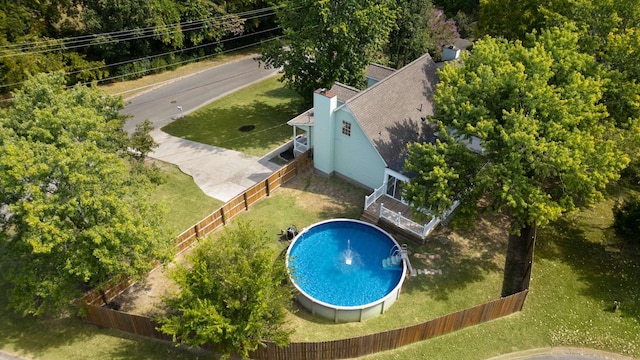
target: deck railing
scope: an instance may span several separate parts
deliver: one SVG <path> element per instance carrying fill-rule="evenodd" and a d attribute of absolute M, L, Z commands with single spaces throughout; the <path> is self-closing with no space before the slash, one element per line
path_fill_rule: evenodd
<path fill-rule="evenodd" d="M 379 188 L 375 189 L 371 195 L 365 196 L 365 201 L 364 210 L 365 210 L 370 206 L 377 200 L 385 194 L 385 191 L 387 183 L 385 181 Z"/>
<path fill-rule="evenodd" d="M 428 224 L 423 225 L 403 216 L 400 212 L 395 212 L 385 207 L 383 202 L 380 205 L 379 217 L 386 220 L 399 228 L 406 230 L 423 239 L 439 224 L 440 220 L 437 218 L 432 218 Z"/>
<path fill-rule="evenodd" d="M 452 207 L 441 216 L 443 217 L 431 217 L 431 220 L 426 224 L 421 224 L 416 222 L 411 219 L 404 217 L 401 213 L 393 211 L 384 207 L 384 203 L 380 203 L 379 217 L 388 221 L 400 228 L 409 231 L 423 239 L 431 233 L 442 220 L 447 218 L 458 206 L 460 202 L 455 201 Z"/>
<path fill-rule="evenodd" d="M 296 155 L 299 154 L 304 153 L 309 150 L 308 139 L 306 135 L 298 135 L 294 140 L 294 152 Z"/>

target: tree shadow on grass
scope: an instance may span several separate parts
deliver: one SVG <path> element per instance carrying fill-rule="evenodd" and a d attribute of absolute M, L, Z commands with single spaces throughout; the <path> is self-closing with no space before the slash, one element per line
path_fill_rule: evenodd
<path fill-rule="evenodd" d="M 448 227 L 442 227 L 428 237 L 427 243 L 420 246 L 409 244 L 409 248 L 414 253 L 409 257 L 414 269 L 442 270 L 442 274 L 426 275 L 420 275 L 411 278 L 405 284 L 403 290 L 409 292 L 419 291 L 427 293 L 436 300 L 448 300 L 451 292 L 465 288 L 474 283 L 485 281 L 488 274 L 495 273 L 499 279 L 504 269 L 504 258 L 506 251 L 508 235 L 508 220 L 505 216 L 491 215 L 484 215 L 479 218 L 473 228 L 452 230 Z M 500 283 L 486 285 L 495 287 L 495 299 L 500 296 Z"/>
<path fill-rule="evenodd" d="M 0 334 L 3 343 L 8 344 L 12 344 L 16 351 L 23 355 L 34 358 L 39 358 L 50 352 L 50 350 L 72 345 L 77 342 L 82 342 L 91 337 L 90 332 L 84 327 L 89 326 L 84 324 L 78 319 L 74 317 L 67 317 L 60 319 L 39 319 L 28 316 L 24 317 L 6 310 L 6 302 L 0 301 Z"/>
<path fill-rule="evenodd" d="M 536 257 L 568 264 L 578 276 L 580 281 L 585 285 L 581 293 L 603 304 L 602 311 L 613 311 L 614 300 L 620 304 L 617 310 L 621 315 L 640 319 L 640 288 L 638 280 L 640 276 L 640 249 L 618 241 L 612 233 L 609 244 L 603 244 L 588 240 L 584 230 L 584 225 L 569 217 L 565 217 L 539 231 L 536 249 Z"/>
<path fill-rule="evenodd" d="M 336 176 L 329 177 L 315 174 L 313 169 L 308 169 L 296 176 L 293 180 L 288 182 L 283 185 L 284 188 L 300 191 L 313 202 L 320 205 L 314 206 L 318 216 L 323 219 L 329 219 L 338 217 L 345 218 L 359 219 L 363 212 L 364 202 L 364 197 L 370 193 L 365 189 Z"/>
<path fill-rule="evenodd" d="M 109 349 L 108 353 L 102 354 L 104 359 L 110 359 L 153 360 L 160 359 L 190 360 L 207 359 L 221 359 L 218 355 L 213 352 L 207 350 L 178 345 L 170 342 L 159 340 L 143 338 L 125 333 L 120 333 L 119 337 L 130 339 L 132 341 L 123 342 L 120 347 Z M 232 360 L 239 359 L 235 357 L 231 357 Z"/>

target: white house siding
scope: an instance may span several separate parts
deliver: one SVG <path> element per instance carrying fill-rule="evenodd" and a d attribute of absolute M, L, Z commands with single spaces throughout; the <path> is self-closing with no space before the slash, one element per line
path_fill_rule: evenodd
<path fill-rule="evenodd" d="M 345 107 L 342 107 L 335 112 L 335 129 L 334 127 L 335 141 L 334 164 L 336 172 L 351 179 L 356 182 L 372 189 L 381 186 L 384 180 L 385 163 L 361 128 L 350 113 Z M 347 136 L 342 133 L 342 127 L 343 121 L 351 122 L 351 136 Z"/>

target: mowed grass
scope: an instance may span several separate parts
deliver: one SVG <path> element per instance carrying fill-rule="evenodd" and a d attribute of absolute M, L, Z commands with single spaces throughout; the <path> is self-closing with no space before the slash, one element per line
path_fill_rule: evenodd
<path fill-rule="evenodd" d="M 617 195 L 592 208 L 565 218 L 539 231 L 531 287 L 523 312 L 511 316 L 396 350 L 364 357 L 368 360 L 414 359 L 484 359 L 511 352 L 535 348 L 562 346 L 594 348 L 640 358 L 640 257 L 639 248 L 623 242 L 614 235 L 610 228 L 612 221 L 611 207 Z M 616 313 L 612 311 L 614 299 L 621 303 Z"/>
<path fill-rule="evenodd" d="M 286 142 L 292 138 L 292 129 L 286 122 L 305 110 L 302 98 L 293 91 L 285 88 L 283 84 L 275 76 L 244 88 L 220 99 L 192 113 L 165 126 L 162 130 L 174 136 L 202 143 L 239 151 L 249 155 L 262 156 Z"/>
<path fill-rule="evenodd" d="M 523 312 L 504 318 L 387 352 L 368 356 L 363 359 L 484 359 L 510 352 L 540 347 L 559 346 L 587 347 L 611 351 L 640 358 L 640 289 L 638 282 L 640 271 L 638 248 L 621 242 L 610 231 L 613 198 L 590 210 L 580 212 L 539 231 L 531 290 Z M 504 224 L 505 219 L 487 216 L 473 231 L 441 232 L 424 247 L 412 247 L 412 251 L 427 254 L 439 254 L 441 258 L 421 266 L 443 268 L 443 275 L 439 278 L 413 278 L 407 282 L 399 300 L 383 316 L 354 324 L 335 324 L 309 316 L 304 310 L 289 316 L 291 326 L 295 327 L 294 341 L 314 341 L 352 336 L 420 322 L 437 315 L 487 301 L 498 296 L 500 290 L 503 234 L 490 224 Z M 203 356 L 170 345 L 84 324 L 73 318 L 58 320 L 37 320 L 10 314 L 2 305 L 0 312 L 0 349 L 39 359 L 80 359 L 91 358 L 154 359 L 160 358 L 195 359 Z M 249 221 L 262 228 L 273 237 L 273 247 L 284 250 L 288 242 L 280 240 L 279 231 L 293 224 L 301 229 L 317 221 L 335 217 L 359 217 L 365 191 L 338 179 L 308 176 L 301 176 L 252 207 L 234 221 Z M 622 304 L 617 312 L 610 311 L 615 299 Z M 439 240 L 445 237 L 449 240 L 445 244 Z"/>
<path fill-rule="evenodd" d="M 363 322 L 335 324 L 328 320 L 312 316 L 303 308 L 289 315 L 287 327 L 294 330 L 292 341 L 320 341 L 344 338 L 373 333 L 417 323 L 498 298 L 500 290 L 507 232 L 496 228 L 495 224 L 505 221 L 498 217 L 482 219 L 475 231 L 440 231 L 427 245 L 419 246 L 409 243 L 410 250 L 428 258 L 412 256 L 411 260 L 414 268 L 441 269 L 444 274 L 431 276 L 423 275 L 407 279 L 400 298 L 384 315 Z M 316 177 L 309 172 L 298 177 L 275 192 L 268 198 L 252 206 L 249 211 L 238 216 L 230 226 L 239 221 L 248 222 L 266 231 L 273 239 L 273 247 L 280 252 L 285 251 L 288 244 L 279 234 L 292 224 L 300 230 L 316 222 L 333 218 L 359 218 L 363 211 L 363 202 L 367 191 L 337 178 Z M 215 241 L 216 233 L 210 241 Z"/>
<path fill-rule="evenodd" d="M 151 195 L 151 200 L 160 203 L 165 207 L 166 212 L 165 217 L 165 221 L 172 235 L 176 236 L 202 219 L 224 204 L 222 201 L 210 197 L 203 193 L 201 189 L 195 184 L 192 177 L 182 173 L 177 166 L 153 159 L 153 163 L 161 169 L 164 180 Z"/>

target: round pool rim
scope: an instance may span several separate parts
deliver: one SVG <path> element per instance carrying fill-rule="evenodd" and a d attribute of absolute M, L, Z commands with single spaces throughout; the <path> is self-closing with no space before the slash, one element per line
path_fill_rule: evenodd
<path fill-rule="evenodd" d="M 313 304 L 316 304 L 336 311 L 332 316 L 326 316 L 321 312 L 317 315 L 332 319 L 337 322 L 342 318 L 353 318 L 353 316 L 345 316 L 341 317 L 338 312 L 347 312 L 354 311 L 360 313 L 357 320 L 346 320 L 347 322 L 354 321 L 360 321 L 384 313 L 393 302 L 399 297 L 400 291 L 406 276 L 407 268 L 405 262 L 401 260 L 402 271 L 401 275 L 395 287 L 377 300 L 365 304 L 348 306 L 342 305 L 336 305 L 319 300 L 305 292 L 295 281 L 289 265 L 290 253 L 297 241 L 307 232 L 315 227 L 329 223 L 335 223 L 339 222 L 344 223 L 353 223 L 372 228 L 383 234 L 386 238 L 392 242 L 394 246 L 400 249 L 400 245 L 389 233 L 377 226 L 360 220 L 350 219 L 336 218 L 315 223 L 306 228 L 296 235 L 289 245 L 287 250 L 285 259 L 287 271 L 291 282 L 299 293 Z M 382 304 L 382 306 L 379 312 L 368 316 L 363 316 L 363 311 L 373 309 Z M 316 314 L 315 308 L 309 308 L 304 300 L 300 303 L 308 310 Z M 387 306 L 384 305 L 389 302 Z"/>

